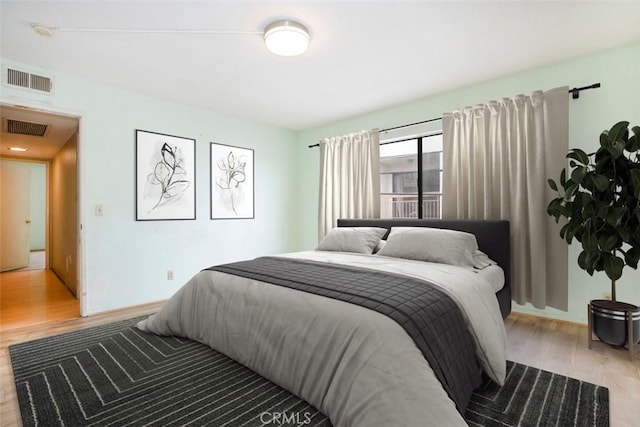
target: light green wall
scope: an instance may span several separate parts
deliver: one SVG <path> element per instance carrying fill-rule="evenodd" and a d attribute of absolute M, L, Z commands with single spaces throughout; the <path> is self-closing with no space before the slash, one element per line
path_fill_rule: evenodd
<path fill-rule="evenodd" d="M 85 257 L 81 263 L 84 272 L 85 314 L 93 313 L 165 299 L 169 297 L 199 270 L 215 264 L 263 255 L 291 251 L 295 245 L 291 224 L 295 221 L 294 177 L 296 173 L 295 134 L 291 131 L 233 116 L 177 103 L 64 74 L 2 59 L 2 64 L 54 76 L 55 92 L 51 97 L 4 86 L 0 88 L 0 98 L 7 103 L 33 106 L 81 115 L 79 142 L 81 221 L 84 228 L 81 236 Z M 140 129 L 196 139 L 196 221 L 135 221 L 134 198 L 135 169 L 134 156 L 134 129 Z M 210 221 L 209 205 L 210 201 L 209 154 L 210 141 L 255 149 L 255 220 Z M 99 204 L 104 206 L 104 216 L 96 216 L 94 207 Z M 167 270 L 173 270 L 175 279 L 167 280 Z"/>
<path fill-rule="evenodd" d="M 26 163 L 30 170 L 30 218 L 31 222 L 30 235 L 30 251 L 45 250 L 45 235 L 46 225 L 45 221 L 46 215 L 46 165 L 42 163 Z"/>
<path fill-rule="evenodd" d="M 298 134 L 297 156 L 298 160 L 297 180 L 298 186 L 298 250 L 313 248 L 317 242 L 318 150 L 306 148 L 323 137 L 338 135 L 363 129 L 384 128 L 415 122 L 439 116 L 444 112 L 467 106 L 540 89 L 544 90 L 562 86 L 579 87 L 598 82 L 602 83 L 602 88 L 582 92 L 579 100 L 570 100 L 570 147 L 579 147 L 589 152 L 597 149 L 599 133 L 620 120 L 628 120 L 634 125 L 640 125 L 640 42 L 599 53 L 529 70 L 497 79 L 454 90 L 304 131 Z M 576 260 L 579 250 L 574 244 L 569 250 L 569 312 L 550 309 L 538 310 L 530 306 L 516 306 L 515 310 L 586 323 L 586 304 L 590 299 L 599 298 L 610 288 L 607 278 L 602 274 L 591 277 L 578 268 Z M 618 286 L 619 299 L 640 305 L 640 272 L 627 269 Z"/>

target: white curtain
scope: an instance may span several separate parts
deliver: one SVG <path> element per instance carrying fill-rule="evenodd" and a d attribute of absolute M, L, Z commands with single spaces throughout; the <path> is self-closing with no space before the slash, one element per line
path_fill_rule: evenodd
<path fill-rule="evenodd" d="M 379 144 L 379 134 L 377 130 L 359 132 L 341 136 L 325 138 L 319 142 L 320 152 L 319 226 L 318 230 L 319 240 L 323 238 L 329 230 L 336 226 L 338 218 L 379 218 L 380 207 Z"/>
<path fill-rule="evenodd" d="M 519 304 L 530 303 L 539 308 L 550 306 L 567 311 L 567 245 L 559 236 L 559 225 L 546 214 L 546 205 L 556 195 L 548 188 L 547 178 L 556 178 L 566 163 L 565 156 L 568 150 L 568 86 L 544 92 L 537 91 L 528 96 L 520 95 L 514 98 L 466 108 L 443 115 L 443 217 L 453 219 L 508 219 L 511 223 L 511 282 L 512 298 Z"/>

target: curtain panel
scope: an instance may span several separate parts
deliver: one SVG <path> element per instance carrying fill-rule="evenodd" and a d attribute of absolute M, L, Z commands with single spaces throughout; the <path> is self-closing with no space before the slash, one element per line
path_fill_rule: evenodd
<path fill-rule="evenodd" d="M 568 246 L 559 236 L 560 226 L 546 212 L 546 205 L 556 195 L 548 188 L 547 179 L 556 176 L 565 165 L 568 149 L 568 86 L 544 92 L 537 91 L 528 96 L 523 95 L 466 108 L 443 114 L 443 217 L 450 219 L 509 219 L 511 224 L 512 297 L 518 304 L 530 303 L 537 308 L 553 307 L 563 310 L 568 310 Z"/>
<path fill-rule="evenodd" d="M 378 218 L 380 213 L 380 174 L 379 134 L 378 130 L 360 132 L 329 138 L 325 138 L 319 142 L 320 152 L 319 224 L 318 231 L 319 240 L 323 239 L 327 232 L 336 226 L 338 218 Z"/>

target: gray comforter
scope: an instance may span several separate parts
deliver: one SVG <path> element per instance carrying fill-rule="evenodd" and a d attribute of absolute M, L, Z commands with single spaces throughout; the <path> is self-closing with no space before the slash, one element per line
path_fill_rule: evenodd
<path fill-rule="evenodd" d="M 402 327 L 386 316 L 352 304 L 219 272 L 203 271 L 194 276 L 157 314 L 138 324 L 141 329 L 164 335 L 178 335 L 202 342 L 224 353 L 313 404 L 327 414 L 335 426 L 419 426 L 466 425 L 420 351 Z M 462 309 L 476 346 L 476 354 L 485 371 L 498 383 L 504 380 L 506 342 L 503 322 L 491 286 L 468 269 L 382 257 L 322 252 L 306 252 L 287 256 L 398 272 L 427 280 L 439 286 L 453 298 Z"/>

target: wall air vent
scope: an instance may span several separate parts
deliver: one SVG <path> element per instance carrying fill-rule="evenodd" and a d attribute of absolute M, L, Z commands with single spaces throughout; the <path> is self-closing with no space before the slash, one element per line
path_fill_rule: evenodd
<path fill-rule="evenodd" d="M 44 137 L 47 132 L 49 125 L 8 119 L 6 121 L 6 131 L 11 134 L 17 134 L 33 136 Z"/>
<path fill-rule="evenodd" d="M 36 90 L 48 93 L 50 93 L 52 89 L 52 79 L 48 77 L 32 74 L 31 73 L 30 84 L 30 88 Z"/>
<path fill-rule="evenodd" d="M 11 69 L 7 69 L 7 84 L 21 87 L 25 88 L 29 88 L 30 74 L 19 70 Z"/>
<path fill-rule="evenodd" d="M 40 93 L 51 94 L 53 90 L 53 78 L 46 76 L 30 73 L 25 71 L 7 67 L 5 71 L 3 81 L 5 85 L 27 89 L 29 89 Z"/>

